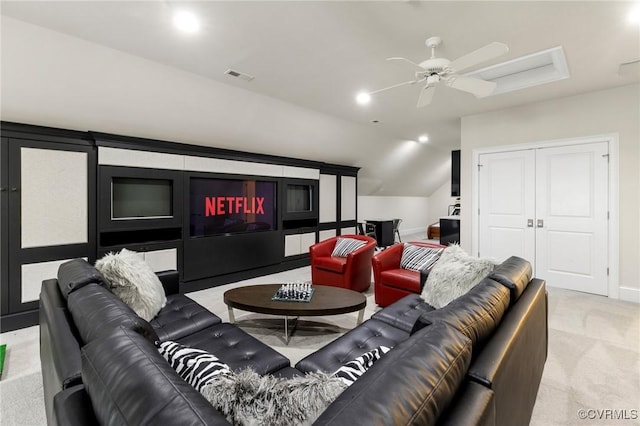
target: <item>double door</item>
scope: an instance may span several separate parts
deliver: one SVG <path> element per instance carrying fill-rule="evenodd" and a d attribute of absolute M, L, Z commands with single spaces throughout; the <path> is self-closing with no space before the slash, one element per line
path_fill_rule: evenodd
<path fill-rule="evenodd" d="M 492 257 L 502 261 L 513 254 L 528 260 L 534 265 L 535 276 L 546 280 L 550 286 L 606 295 L 608 287 L 608 162 L 609 158 L 607 141 L 587 144 L 483 154 L 479 155 L 479 254 L 484 257 Z"/>

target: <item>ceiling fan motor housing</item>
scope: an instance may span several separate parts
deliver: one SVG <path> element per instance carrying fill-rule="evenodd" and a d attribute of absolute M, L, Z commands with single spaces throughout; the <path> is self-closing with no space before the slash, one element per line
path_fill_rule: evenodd
<path fill-rule="evenodd" d="M 444 58 L 432 58 L 426 60 L 419 64 L 421 68 L 425 69 L 426 71 L 439 73 L 444 71 L 449 67 L 450 61 Z"/>

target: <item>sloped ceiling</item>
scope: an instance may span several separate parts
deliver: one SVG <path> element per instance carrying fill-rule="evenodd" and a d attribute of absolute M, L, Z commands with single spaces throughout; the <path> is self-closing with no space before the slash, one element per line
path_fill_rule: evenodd
<path fill-rule="evenodd" d="M 639 82 L 638 75 L 618 76 L 618 64 L 640 58 L 640 26 L 625 19 L 634 2 L 420 2 L 416 1 L 342 2 L 254 2 L 234 1 L 168 2 L 164 1 L 18 2 L 2 1 L 2 119 L 116 133 L 360 166 L 359 194 L 428 196 L 448 179 L 450 151 L 460 144 L 460 117 Z M 414 69 L 404 64 L 384 61 L 386 57 L 401 56 L 420 62 L 430 55 L 423 41 L 434 34 L 444 39 L 438 55 L 452 60 L 495 40 L 508 44 L 509 54 L 481 66 L 489 65 L 557 46 L 564 48 L 571 77 L 566 80 L 481 99 L 449 88 L 439 87 L 431 105 L 415 109 L 419 87 L 409 86 L 377 95 L 368 107 L 357 106 L 353 98 L 359 90 L 373 90 L 413 78 Z M 194 12 L 203 26 L 197 34 L 180 34 L 171 25 L 172 13 L 184 9 Z M 256 77 L 250 83 L 224 74 L 229 67 Z M 429 144 L 410 142 L 422 134 L 429 134 Z"/>

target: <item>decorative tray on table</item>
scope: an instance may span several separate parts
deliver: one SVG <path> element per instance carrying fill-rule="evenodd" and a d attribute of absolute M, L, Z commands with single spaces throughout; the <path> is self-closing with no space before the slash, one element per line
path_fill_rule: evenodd
<path fill-rule="evenodd" d="M 278 289 L 272 298 L 275 301 L 298 302 L 310 302 L 314 292 L 314 288 L 310 282 L 303 283 L 285 283 Z"/>

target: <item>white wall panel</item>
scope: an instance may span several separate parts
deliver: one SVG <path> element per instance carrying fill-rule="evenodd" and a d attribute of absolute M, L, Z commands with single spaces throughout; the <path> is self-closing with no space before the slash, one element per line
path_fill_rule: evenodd
<path fill-rule="evenodd" d="M 88 242 L 88 160 L 87 153 L 22 147 L 21 152 L 21 247 L 25 248 L 84 243 Z"/>
<path fill-rule="evenodd" d="M 283 173 L 283 166 L 271 164 L 230 160 L 191 156 L 185 156 L 184 165 L 184 170 L 195 171 L 217 173 L 256 175 L 264 176 L 281 177 Z"/>
<path fill-rule="evenodd" d="M 330 230 L 325 230 L 319 231 L 319 241 L 323 241 L 325 240 L 336 236 L 336 230 L 332 229 Z"/>
<path fill-rule="evenodd" d="M 179 170 L 184 169 L 184 156 L 180 155 L 154 152 L 105 147 L 98 147 L 98 165 L 104 165 L 134 167 Z"/>
<path fill-rule="evenodd" d="M 356 178 L 349 176 L 341 176 L 341 221 L 350 220 L 356 220 Z"/>
<path fill-rule="evenodd" d="M 319 219 L 320 223 L 334 222 L 337 220 L 336 215 L 337 207 L 337 176 L 333 175 L 321 174 L 319 177 Z"/>
<path fill-rule="evenodd" d="M 356 229 L 355 227 L 348 227 L 344 228 L 341 228 L 341 235 L 345 235 L 349 234 L 349 235 L 353 234 L 357 234 Z"/>
<path fill-rule="evenodd" d="M 308 253 L 309 251 L 309 247 L 314 244 L 316 243 L 315 234 L 316 236 L 315 232 L 313 232 L 309 233 L 301 234 L 300 246 L 300 250 L 301 254 L 304 253 Z"/>
<path fill-rule="evenodd" d="M 287 166 L 282 166 L 282 176 L 285 177 L 295 178 L 308 179 L 318 180 L 320 175 L 320 171 L 316 169 Z"/>
<path fill-rule="evenodd" d="M 300 246 L 301 238 L 300 234 L 295 234 L 291 235 L 285 235 L 285 257 L 289 256 L 298 255 L 300 252 Z"/>
<path fill-rule="evenodd" d="M 165 271 L 170 270 L 177 270 L 177 251 L 176 247 L 171 249 L 167 249 L 144 252 L 144 260 L 151 268 L 155 272 Z"/>
<path fill-rule="evenodd" d="M 72 259 L 62 259 L 64 260 L 59 260 L 21 265 L 21 302 L 24 303 L 37 300 L 39 299 L 41 289 L 42 281 L 47 279 L 56 278 L 58 269 L 61 264 L 66 262 Z"/>

